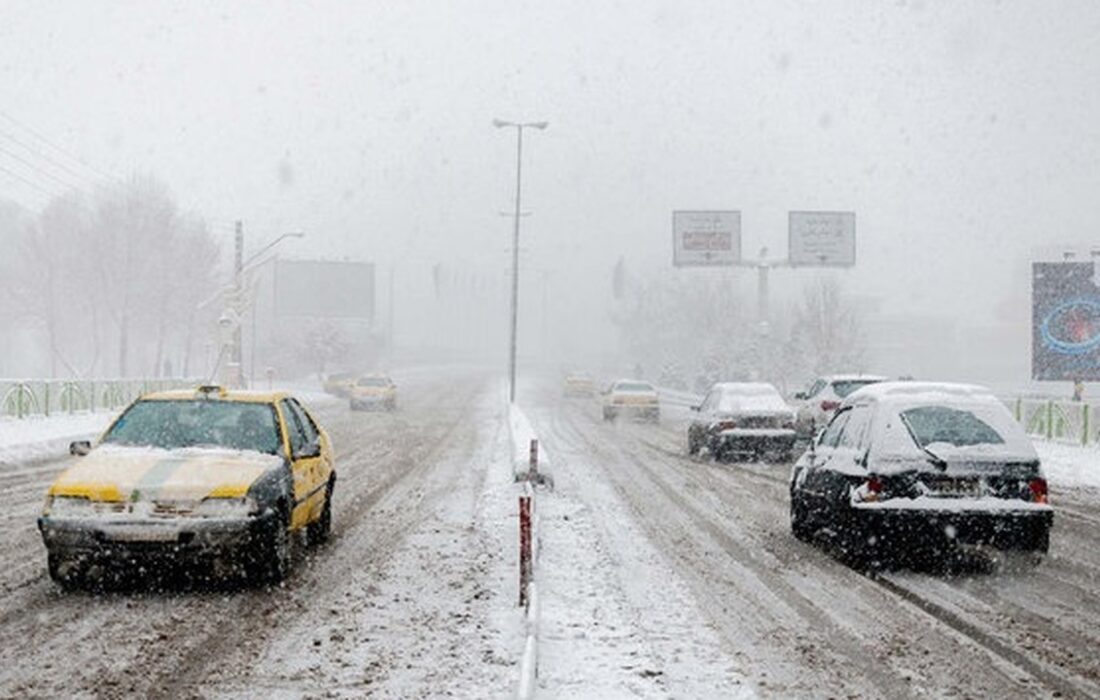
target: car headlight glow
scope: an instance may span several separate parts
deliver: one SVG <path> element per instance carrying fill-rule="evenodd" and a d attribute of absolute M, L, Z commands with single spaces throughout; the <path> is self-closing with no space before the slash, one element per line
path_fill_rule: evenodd
<path fill-rule="evenodd" d="M 256 513 L 258 509 L 255 501 L 252 497 L 236 498 L 227 498 L 213 497 L 202 500 L 195 510 L 195 514 L 204 517 L 228 518 L 245 517 Z"/>
<path fill-rule="evenodd" d="M 85 517 L 95 515 L 97 511 L 96 507 L 88 498 L 80 496 L 54 496 L 47 499 L 47 516 L 64 518 L 75 517 Z"/>

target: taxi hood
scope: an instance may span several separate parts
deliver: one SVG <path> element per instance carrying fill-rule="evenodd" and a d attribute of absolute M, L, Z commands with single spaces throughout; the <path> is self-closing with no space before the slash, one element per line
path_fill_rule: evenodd
<path fill-rule="evenodd" d="M 50 486 L 49 495 L 86 497 L 94 501 L 197 501 L 207 497 L 243 497 L 255 480 L 267 470 L 281 466 L 283 459 L 277 456 L 251 451 L 242 451 L 219 448 L 192 448 L 169 450 L 146 447 L 100 445 L 63 474 Z"/>

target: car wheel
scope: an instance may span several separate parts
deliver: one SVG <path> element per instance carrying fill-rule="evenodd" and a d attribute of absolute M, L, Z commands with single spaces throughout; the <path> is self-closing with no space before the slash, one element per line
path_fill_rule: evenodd
<path fill-rule="evenodd" d="M 795 538 L 802 541 L 807 542 L 811 541 L 815 533 L 813 526 L 809 521 L 807 510 L 804 502 L 802 498 L 796 491 L 792 491 L 790 499 L 790 521 L 791 531 Z"/>
<path fill-rule="evenodd" d="M 321 514 L 316 522 L 310 523 L 307 527 L 307 540 L 310 546 L 315 546 L 323 543 L 327 541 L 331 531 L 331 505 L 334 486 L 334 478 L 329 481 L 326 488 L 324 505 Z"/>
<path fill-rule="evenodd" d="M 291 545 L 289 529 L 289 518 L 285 512 L 280 512 L 275 518 L 271 519 L 266 530 L 261 534 L 252 559 L 252 576 L 255 582 L 261 584 L 277 584 L 284 580 L 289 573 L 291 562 Z"/>
<path fill-rule="evenodd" d="M 63 589 L 67 591 L 75 590 L 83 585 L 83 579 L 82 572 L 78 564 L 70 558 L 51 551 L 47 555 L 47 567 L 50 578 Z"/>

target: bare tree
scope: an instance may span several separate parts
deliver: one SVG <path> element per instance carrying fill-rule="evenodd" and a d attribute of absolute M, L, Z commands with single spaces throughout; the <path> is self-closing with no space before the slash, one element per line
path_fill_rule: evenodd
<path fill-rule="evenodd" d="M 784 362 L 789 376 L 801 379 L 836 372 L 861 371 L 865 368 L 867 345 L 861 329 L 859 310 L 844 293 L 839 282 L 833 278 L 820 277 L 804 287 L 801 300 L 794 306 L 789 340 L 784 349 Z"/>

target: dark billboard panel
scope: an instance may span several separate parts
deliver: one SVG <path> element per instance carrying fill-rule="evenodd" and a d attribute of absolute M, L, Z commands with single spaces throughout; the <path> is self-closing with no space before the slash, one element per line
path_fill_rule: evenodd
<path fill-rule="evenodd" d="M 1033 263 L 1032 297 L 1033 307 L 1032 376 L 1034 380 L 1100 381 L 1100 280 L 1093 262 L 1062 262 L 1058 263 Z"/>

